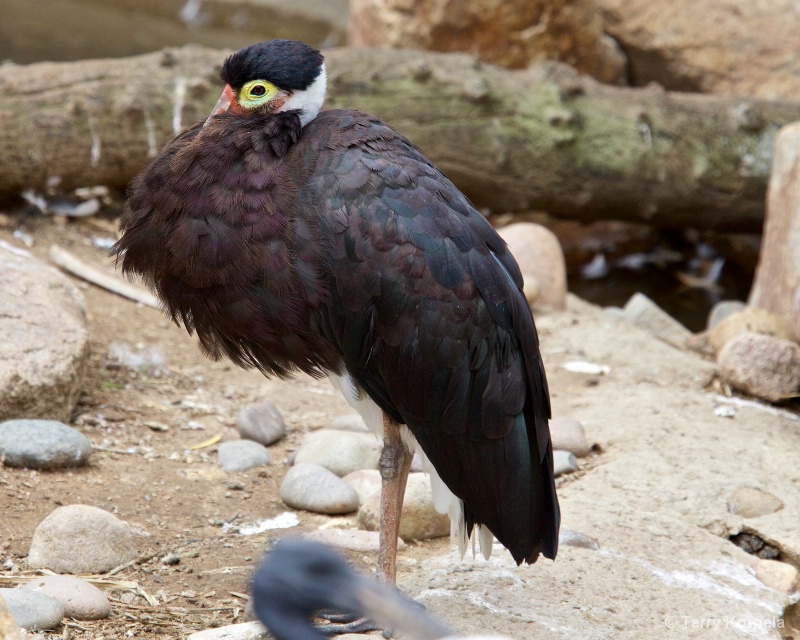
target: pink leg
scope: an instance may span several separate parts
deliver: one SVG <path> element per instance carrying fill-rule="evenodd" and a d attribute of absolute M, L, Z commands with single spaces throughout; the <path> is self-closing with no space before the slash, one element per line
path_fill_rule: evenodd
<path fill-rule="evenodd" d="M 382 479 L 380 532 L 377 574 L 380 581 L 392 585 L 396 585 L 396 567 L 397 545 L 401 513 L 406 485 L 412 457 L 402 441 L 400 434 L 400 425 L 384 414 L 384 444 L 380 459 L 379 466 Z"/>

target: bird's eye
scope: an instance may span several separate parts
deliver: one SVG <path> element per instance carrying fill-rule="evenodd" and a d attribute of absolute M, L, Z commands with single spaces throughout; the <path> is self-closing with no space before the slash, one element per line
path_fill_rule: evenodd
<path fill-rule="evenodd" d="M 244 85 L 238 93 L 240 106 L 248 110 L 255 109 L 267 103 L 271 100 L 279 93 L 279 89 L 271 83 L 262 79 L 260 80 L 253 80 L 246 83 Z"/>

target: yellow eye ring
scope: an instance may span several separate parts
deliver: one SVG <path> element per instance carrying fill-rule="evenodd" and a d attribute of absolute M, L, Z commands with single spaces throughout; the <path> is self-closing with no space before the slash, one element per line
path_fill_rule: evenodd
<path fill-rule="evenodd" d="M 252 80 L 243 85 L 239 93 L 239 102 L 245 109 L 254 109 L 270 101 L 279 91 L 277 87 L 268 81 L 262 80 Z"/>

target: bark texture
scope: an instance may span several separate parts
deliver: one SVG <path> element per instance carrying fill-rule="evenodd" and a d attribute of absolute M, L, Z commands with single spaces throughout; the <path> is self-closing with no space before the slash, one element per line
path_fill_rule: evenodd
<path fill-rule="evenodd" d="M 587 221 L 608 218 L 647 222 L 655 225 L 757 231 L 762 227 L 765 196 L 775 137 L 780 126 L 800 118 L 800 105 L 666 92 L 656 88 L 630 89 L 602 85 L 554 62 L 515 72 L 486 65 L 465 54 L 341 49 L 326 52 L 330 87 L 326 106 L 356 108 L 380 116 L 416 143 L 476 204 L 496 212 L 542 210 L 557 216 Z M 7 65 L 0 68 L 0 197 L 16 196 L 25 188 L 42 188 L 50 177 L 60 176 L 62 189 L 97 184 L 122 188 L 176 132 L 209 115 L 221 88 L 216 75 L 226 53 L 192 46 L 125 59 L 23 66 Z"/>

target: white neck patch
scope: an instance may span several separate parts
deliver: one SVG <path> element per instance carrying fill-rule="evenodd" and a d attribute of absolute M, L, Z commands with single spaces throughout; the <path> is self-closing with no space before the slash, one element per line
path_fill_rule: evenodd
<path fill-rule="evenodd" d="M 280 111 L 300 110 L 300 118 L 301 126 L 304 126 L 314 119 L 320 110 L 325 98 L 327 82 L 325 63 L 323 63 L 319 74 L 312 84 L 305 90 L 294 92 L 281 106 Z"/>

